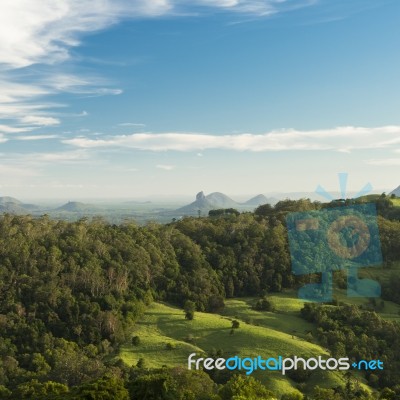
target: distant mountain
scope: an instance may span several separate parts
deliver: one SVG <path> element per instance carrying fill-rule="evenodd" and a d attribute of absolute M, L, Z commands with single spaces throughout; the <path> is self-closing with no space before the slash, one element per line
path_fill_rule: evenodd
<path fill-rule="evenodd" d="M 125 201 L 124 204 L 129 205 L 137 205 L 148 204 L 152 204 L 152 202 L 150 201 L 137 201 L 134 200 L 130 201 Z"/>
<path fill-rule="evenodd" d="M 0 205 L 4 205 L 12 203 L 13 204 L 22 204 L 22 202 L 12 197 L 6 196 L 2 197 L 0 197 Z"/>
<path fill-rule="evenodd" d="M 388 194 L 390 195 L 394 194 L 396 197 L 400 197 L 400 186 L 397 187 L 397 188 L 390 193 Z"/>
<path fill-rule="evenodd" d="M 32 211 L 39 209 L 39 207 L 35 205 L 31 204 L 27 204 L 23 203 L 17 199 L 7 196 L 2 196 L 4 197 L 0 197 L 0 213 L 23 214 L 28 214 Z"/>
<path fill-rule="evenodd" d="M 246 205 L 258 207 L 258 206 L 270 203 L 269 199 L 267 199 L 267 197 L 261 194 L 250 199 L 244 203 L 242 204 Z"/>
<path fill-rule="evenodd" d="M 0 207 L 0 213 L 5 213 L 21 215 L 24 214 L 28 214 L 31 212 L 30 211 L 17 204 L 11 203 L 7 203 L 9 204 L 1 204 Z"/>
<path fill-rule="evenodd" d="M 204 197 L 211 205 L 212 203 L 213 208 L 225 209 L 226 208 L 234 208 L 238 206 L 238 203 L 236 202 L 226 195 L 222 193 L 218 192 L 214 192 Z"/>
<path fill-rule="evenodd" d="M 175 211 L 185 215 L 196 215 L 200 212 L 203 215 L 207 215 L 210 210 L 234 208 L 240 210 L 251 210 L 260 205 L 277 201 L 274 199 L 269 199 L 262 195 L 256 196 L 244 203 L 238 203 L 225 194 L 218 192 L 214 192 L 206 196 L 205 196 L 203 192 L 199 192 L 196 196 L 196 200 L 188 205 L 180 208 Z"/>
<path fill-rule="evenodd" d="M 62 206 L 55 209 L 54 211 L 63 212 L 86 213 L 89 212 L 94 212 L 98 209 L 96 207 L 92 205 L 79 202 L 70 201 Z"/>
<path fill-rule="evenodd" d="M 203 190 L 196 195 L 196 200 L 188 205 L 187 205 L 176 210 L 178 212 L 184 214 L 192 215 L 196 214 L 200 211 L 201 214 L 207 213 L 211 210 L 217 208 L 205 197 Z"/>

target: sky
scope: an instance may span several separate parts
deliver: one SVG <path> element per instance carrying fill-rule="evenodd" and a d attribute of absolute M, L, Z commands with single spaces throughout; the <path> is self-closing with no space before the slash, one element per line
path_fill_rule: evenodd
<path fill-rule="evenodd" d="M 376 191 L 389 191 L 400 185 L 400 1 L 394 0 L 199 0 L 2 0 L 0 4 L 0 195 L 23 199 L 46 198 L 143 198 L 191 196 L 202 190 L 206 193 L 218 191 L 234 196 L 278 192 L 313 192 L 318 184 L 333 192 L 339 189 L 337 173 L 349 173 L 348 189 L 356 192 L 369 182 Z"/>

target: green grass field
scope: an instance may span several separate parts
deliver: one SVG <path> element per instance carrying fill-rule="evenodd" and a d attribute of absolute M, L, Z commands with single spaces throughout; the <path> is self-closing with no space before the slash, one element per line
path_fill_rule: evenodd
<path fill-rule="evenodd" d="M 266 358 L 270 357 L 298 355 L 310 356 L 328 355 L 328 351 L 313 342 L 314 326 L 300 318 L 299 311 L 304 303 L 294 297 L 294 293 L 271 296 L 276 312 L 260 312 L 250 309 L 254 299 L 248 298 L 227 300 L 225 309 L 221 315 L 196 312 L 194 321 L 185 320 L 183 310 L 165 304 L 155 303 L 150 306 L 144 316 L 132 332 L 132 336 L 138 335 L 142 342 L 137 346 L 128 343 L 121 348 L 120 356 L 127 365 L 135 365 L 140 358 L 144 358 L 148 368 L 158 368 L 164 366 L 186 366 L 189 353 L 204 355 L 214 350 L 222 350 L 225 357 L 233 355 L 254 357 L 260 355 Z M 272 372 L 254 371 L 253 376 L 262 381 L 269 389 L 278 394 L 296 391 L 294 382 L 282 376 L 280 372 Z M 306 388 L 310 390 L 316 385 L 331 387 L 344 383 L 343 375 L 337 372 L 315 371 Z M 240 328 L 232 335 L 230 334 L 232 319 L 237 319 L 240 323 Z M 168 342 L 173 346 L 172 350 L 167 348 Z"/>
<path fill-rule="evenodd" d="M 400 198 L 395 198 L 390 200 L 392 201 L 392 202 L 394 206 L 399 207 L 400 207 Z"/>

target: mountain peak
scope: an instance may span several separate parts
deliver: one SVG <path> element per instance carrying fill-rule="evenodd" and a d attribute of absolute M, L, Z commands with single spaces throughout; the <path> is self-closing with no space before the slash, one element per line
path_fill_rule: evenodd
<path fill-rule="evenodd" d="M 260 194 L 250 199 L 244 203 L 246 205 L 257 206 L 263 205 L 268 203 L 268 199 L 262 194 Z"/>
<path fill-rule="evenodd" d="M 400 186 L 397 187 L 397 188 L 392 191 L 389 195 L 390 195 L 394 194 L 396 197 L 400 197 Z"/>
<path fill-rule="evenodd" d="M 207 197 L 205 196 L 203 191 L 199 192 L 196 196 L 196 201 L 200 201 L 205 199 Z"/>

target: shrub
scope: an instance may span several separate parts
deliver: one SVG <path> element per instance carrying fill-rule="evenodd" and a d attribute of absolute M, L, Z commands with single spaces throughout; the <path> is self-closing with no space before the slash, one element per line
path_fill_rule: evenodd
<path fill-rule="evenodd" d="M 268 312 L 274 311 L 274 308 L 272 303 L 268 298 L 264 296 L 262 299 L 257 300 L 257 301 L 253 308 L 258 311 L 270 311 Z"/>
<path fill-rule="evenodd" d="M 166 349 L 171 351 L 175 349 L 176 347 L 177 346 L 173 343 L 169 342 L 166 344 Z"/>
<path fill-rule="evenodd" d="M 141 340 L 139 336 L 134 336 L 132 337 L 132 341 L 131 341 L 133 346 L 139 346 L 141 341 Z"/>

